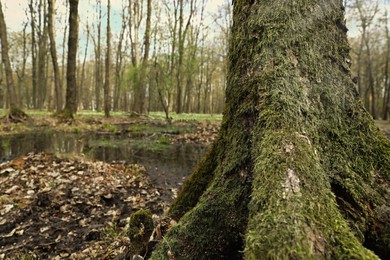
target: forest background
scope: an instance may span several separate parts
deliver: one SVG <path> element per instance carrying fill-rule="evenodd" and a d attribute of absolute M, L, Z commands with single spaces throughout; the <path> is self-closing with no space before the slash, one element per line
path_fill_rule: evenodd
<path fill-rule="evenodd" d="M 227 49 L 232 8 L 230 0 L 111 0 L 109 6 L 107 0 L 81 0 L 79 4 L 79 30 L 77 60 L 77 110 L 112 111 L 134 112 L 144 114 L 153 111 L 164 111 L 167 118 L 171 112 L 182 113 L 222 113 L 225 100 L 226 75 L 227 71 Z M 55 1 L 53 11 L 49 8 L 47 0 L 18 0 L 4 3 L 4 10 L 10 48 L 9 52 L 15 80 L 17 103 L 23 109 L 33 109 L 53 111 L 63 109 L 66 87 L 66 72 L 67 42 L 69 30 L 68 19 L 68 1 L 62 0 Z M 390 49 L 389 16 L 390 4 L 375 0 L 345 0 L 351 52 L 352 75 L 355 79 L 360 96 L 366 108 L 375 119 L 388 120 L 390 108 Z M 58 54 L 60 95 L 56 97 L 52 57 L 50 52 L 49 17 L 54 17 L 55 48 Z M 9 106 L 4 69 L 0 66 L 0 107 L 5 109 Z"/>

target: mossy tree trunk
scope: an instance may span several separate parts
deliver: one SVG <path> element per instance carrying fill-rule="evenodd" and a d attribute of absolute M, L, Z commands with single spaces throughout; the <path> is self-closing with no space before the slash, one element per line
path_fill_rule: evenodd
<path fill-rule="evenodd" d="M 171 215 L 180 221 L 167 235 L 152 256 L 155 259 L 200 259 L 322 259 L 377 259 L 376 254 L 386 259 L 390 253 L 390 142 L 379 132 L 370 116 L 358 100 L 356 87 L 350 76 L 349 51 L 344 20 L 344 11 L 341 0 L 253 1 L 235 0 L 232 33 L 230 41 L 229 66 L 226 109 L 219 137 L 206 157 L 186 183 L 170 211 Z"/>

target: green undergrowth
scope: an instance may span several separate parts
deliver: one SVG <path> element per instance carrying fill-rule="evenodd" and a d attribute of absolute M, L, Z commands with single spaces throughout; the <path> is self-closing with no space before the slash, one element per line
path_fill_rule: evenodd
<path fill-rule="evenodd" d="M 177 114 L 172 112 L 168 115 L 174 120 L 172 121 L 197 121 L 201 122 L 203 121 L 218 122 L 222 120 L 222 115 L 220 114 L 205 114 L 189 113 L 191 114 L 185 113 Z M 161 112 L 151 112 L 150 111 L 149 116 L 154 119 L 161 119 L 161 120 L 165 119 L 165 113 Z"/>
<path fill-rule="evenodd" d="M 209 114 L 185 113 L 177 114 L 173 112 L 169 116 L 175 121 L 204 121 L 217 122 L 222 120 L 222 114 Z M 104 112 L 100 112 L 88 110 L 80 110 L 75 114 L 75 118 L 92 117 L 100 118 L 104 118 Z M 53 111 L 41 110 L 33 110 L 25 110 L 26 114 L 32 117 L 47 117 L 53 115 Z M 155 119 L 165 121 L 165 112 L 151 112 L 146 116 L 151 119 Z M 110 117 L 125 117 L 129 116 L 129 112 L 110 112 Z M 5 116 L 9 111 L 5 109 L 0 109 L 0 116 Z"/>

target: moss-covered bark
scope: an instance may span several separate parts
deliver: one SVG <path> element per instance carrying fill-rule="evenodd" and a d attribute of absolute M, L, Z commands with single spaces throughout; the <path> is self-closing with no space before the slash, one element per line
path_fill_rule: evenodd
<path fill-rule="evenodd" d="M 351 78 L 349 67 L 349 50 L 341 0 L 258 1 L 234 0 L 234 22 L 230 44 L 230 60 L 226 108 L 220 136 L 213 149 L 194 176 L 189 181 L 172 208 L 183 212 L 189 210 L 180 220 L 178 225 L 172 229 L 152 256 L 153 259 L 168 259 L 172 255 L 177 259 L 376 259 L 378 255 L 383 258 L 389 257 L 390 211 L 390 143 L 375 127 L 373 121 L 358 100 L 356 88 Z M 201 183 L 200 188 L 193 183 Z"/>

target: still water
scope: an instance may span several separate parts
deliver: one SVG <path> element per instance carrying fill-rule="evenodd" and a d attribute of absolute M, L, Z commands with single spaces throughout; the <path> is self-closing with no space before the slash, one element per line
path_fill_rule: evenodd
<path fill-rule="evenodd" d="M 125 161 L 129 163 L 137 163 L 143 165 L 154 183 L 161 187 L 167 188 L 176 187 L 191 173 L 207 150 L 206 146 L 191 144 L 169 144 L 169 139 L 165 136 L 158 135 L 152 138 L 132 138 L 126 135 L 105 134 L 93 133 L 74 133 L 52 132 L 39 132 L 35 133 L 20 134 L 11 136 L 0 137 L 0 162 L 7 160 L 13 159 L 31 152 L 40 152 L 53 153 L 59 155 L 69 155 L 84 156 L 90 159 L 110 162 L 115 161 Z"/>

